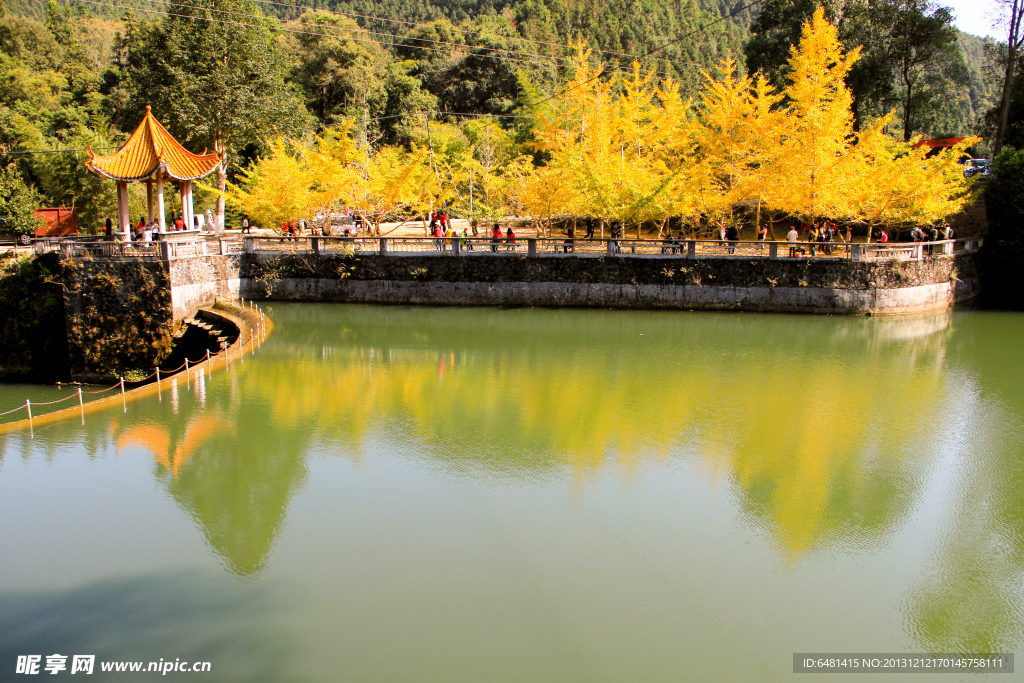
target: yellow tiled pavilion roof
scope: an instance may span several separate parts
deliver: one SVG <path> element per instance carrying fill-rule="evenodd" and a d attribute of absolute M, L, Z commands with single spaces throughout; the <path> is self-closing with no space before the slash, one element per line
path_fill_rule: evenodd
<path fill-rule="evenodd" d="M 164 164 L 166 177 L 179 181 L 199 179 L 209 174 L 217 168 L 219 161 L 216 153 L 197 155 L 190 152 L 180 145 L 155 118 L 147 104 L 147 111 L 143 120 L 127 141 L 115 154 L 107 156 L 96 155 L 90 148 L 85 165 L 91 172 L 102 177 L 123 181 L 134 181 L 153 177 L 160 165 Z"/>

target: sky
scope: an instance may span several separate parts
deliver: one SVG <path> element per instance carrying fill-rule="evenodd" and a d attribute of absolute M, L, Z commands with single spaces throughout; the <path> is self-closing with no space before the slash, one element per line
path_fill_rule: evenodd
<path fill-rule="evenodd" d="M 956 18 L 955 24 L 962 31 L 980 36 L 992 36 L 993 38 L 1005 40 L 1007 36 L 1001 35 L 1002 31 L 992 28 L 993 19 L 997 6 L 994 0 L 939 0 L 939 3 L 952 7 Z"/>

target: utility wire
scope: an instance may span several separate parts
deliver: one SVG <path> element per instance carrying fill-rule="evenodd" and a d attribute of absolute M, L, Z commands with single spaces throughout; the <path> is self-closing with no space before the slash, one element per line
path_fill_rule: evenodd
<path fill-rule="evenodd" d="M 374 31 L 360 27 L 356 29 L 312 22 L 303 22 L 296 19 L 279 20 L 283 24 L 290 24 L 305 27 L 309 26 L 323 28 L 351 33 L 364 33 L 370 35 L 376 35 L 403 40 L 409 40 L 449 46 L 464 50 L 478 49 L 517 54 L 530 57 L 563 61 L 571 61 L 571 59 L 533 53 L 517 50 L 485 46 L 470 46 L 446 41 L 423 38 L 411 38 L 397 34 Z M 254 19 L 275 19 L 272 17 L 263 17 L 245 12 L 229 10 L 223 10 L 192 5 L 173 0 L 146 0 L 151 3 L 181 7 L 224 14 L 241 16 Z M 402 43 L 404 47 L 422 49 L 422 46 Z M 335 37 L 343 37 L 329 33 L 313 35 L 327 35 Z"/>
<path fill-rule="evenodd" d="M 350 36 L 345 38 L 358 42 L 431 51 L 447 55 L 453 50 L 466 51 L 469 56 L 487 57 L 540 66 L 548 66 L 534 60 L 541 59 L 564 63 L 573 62 L 572 58 L 547 55 L 497 47 L 481 46 L 472 46 L 427 38 L 411 37 L 359 28 L 355 29 L 295 20 L 278 20 L 272 17 L 230 10 L 221 10 L 165 0 L 147 0 L 152 3 L 181 7 L 244 17 L 259 23 L 251 24 L 207 17 L 180 14 L 168 11 L 128 6 L 94 0 L 79 0 L 85 3 L 154 14 L 240 26 L 256 25 L 272 30 L 300 35 L 341 38 L 339 34 L 296 30 L 273 25 L 268 23 L 279 21 L 286 24 L 305 26 L 314 26 L 352 33 L 358 32 L 370 35 L 377 35 L 407 41 L 399 42 L 361 38 Z M 412 44 L 408 41 L 433 43 L 439 45 L 451 46 L 452 50 L 441 49 Z M 668 59 L 663 61 L 673 64 L 700 67 L 705 65 L 699 63 Z M 603 54 L 617 54 L 635 59 L 646 59 L 628 54 L 594 50 Z M 674 74 L 655 70 L 654 75 L 672 78 Z M 530 60 L 517 59 L 509 55 L 516 55 L 531 58 Z M 489 52 L 474 52 L 474 50 L 485 50 Z M 524 40 L 512 37 L 513 40 Z"/>
<path fill-rule="evenodd" d="M 294 34 L 338 38 L 338 34 L 330 34 L 305 31 L 299 31 L 278 26 L 268 25 L 271 18 L 248 15 L 262 23 L 249 23 L 181 14 L 158 10 L 146 9 L 93 0 L 79 0 L 85 3 L 122 9 L 145 12 L 154 14 L 235 26 L 263 28 L 280 32 Z M 406 44 L 350 37 L 349 40 L 380 45 L 387 45 L 399 47 L 410 47 Z M 530 60 L 522 60 L 507 56 L 502 58 L 510 61 L 541 66 L 549 66 Z M 451 51 L 427 47 L 421 47 L 417 49 L 432 51 L 448 55 Z M 476 56 L 496 58 L 500 56 L 484 53 L 468 53 L 472 56 Z"/>
<path fill-rule="evenodd" d="M 285 19 L 276 21 L 304 28 L 310 27 L 354 33 L 360 33 L 406 41 L 399 43 L 375 40 L 369 41 L 349 36 L 349 39 L 415 49 L 424 49 L 447 54 L 449 50 L 442 50 L 412 43 L 429 43 L 446 46 L 459 51 L 486 50 L 487 54 L 470 52 L 470 55 L 510 59 L 509 55 L 517 55 L 537 59 L 542 59 L 565 63 L 573 63 L 573 58 L 527 52 L 519 50 L 481 45 L 474 46 L 427 38 L 405 36 L 397 34 L 370 30 L 360 27 L 355 29 L 314 22 L 304 22 L 297 19 Z M 259 21 L 274 20 L 274 18 L 232 10 L 223 10 L 192 5 L 172 0 L 147 0 L 152 3 L 239 16 Z M 341 38 L 342 36 L 332 33 L 320 33 L 305 31 L 291 31 L 300 34 Z M 702 66 L 698 63 L 677 61 L 673 63 L 691 66 Z M 670 77 L 673 75 L 665 72 L 653 72 L 660 76 Z M 159 12 L 156 10 L 138 9 L 145 12 Z M 520 40 L 511 36 L 511 40 Z M 196 19 L 205 18 L 192 16 Z M 299 7 L 295 5 L 288 5 L 292 7 Z"/>
<path fill-rule="evenodd" d="M 52 150 L 36 150 L 14 151 L 8 151 L 0 152 L 0 155 L 8 156 L 17 155 L 42 154 L 53 154 L 77 152 L 82 152 L 92 150 L 98 150 L 121 149 L 118 147 L 98 147 L 94 148 L 83 148 Z"/>
<path fill-rule="evenodd" d="M 718 19 L 695 29 L 673 40 L 663 44 L 651 50 L 640 58 L 646 58 L 659 51 L 669 46 L 680 42 L 721 22 L 731 18 L 745 10 L 760 4 L 763 0 L 752 0 L 754 1 L 736 9 L 727 15 L 724 15 Z M 602 74 L 598 73 L 593 77 L 579 84 L 575 84 L 555 93 L 550 96 L 535 103 L 531 106 L 536 106 L 562 95 L 568 91 L 599 79 Z"/>
<path fill-rule="evenodd" d="M 253 0 L 256 2 L 269 5 L 322 12 L 344 17 L 365 19 L 418 27 L 431 28 L 431 23 L 414 22 L 362 14 L 344 12 L 319 8 L 315 8 L 310 6 L 279 2 L 272 0 Z M 475 35 L 496 38 L 508 38 L 508 36 L 452 26 L 452 29 L 466 35 Z M 530 43 L 572 49 L 571 45 L 550 41 L 544 41 L 516 36 L 514 39 Z M 615 51 L 594 49 L 596 53 L 639 60 L 644 58 L 637 55 Z M 668 59 L 663 60 L 674 64 L 697 65 L 697 63 Z"/>

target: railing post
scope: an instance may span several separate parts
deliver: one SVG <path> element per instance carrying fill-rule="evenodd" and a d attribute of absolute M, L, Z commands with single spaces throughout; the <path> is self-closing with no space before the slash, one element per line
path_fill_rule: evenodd
<path fill-rule="evenodd" d="M 202 239 L 197 242 L 200 246 L 197 252 L 202 255 L 207 255 L 207 240 Z"/>
<path fill-rule="evenodd" d="M 255 253 L 256 247 L 254 238 L 248 237 L 244 238 L 245 250 L 246 253 Z"/>
<path fill-rule="evenodd" d="M 527 238 L 528 256 L 533 257 L 537 256 L 537 238 Z"/>
<path fill-rule="evenodd" d="M 613 240 L 608 239 L 606 243 L 606 248 L 607 250 L 606 255 L 609 257 L 613 257 L 615 254 L 613 244 Z"/>
<path fill-rule="evenodd" d="M 219 255 L 226 255 L 226 249 L 225 240 L 222 238 L 218 238 L 219 248 Z"/>
<path fill-rule="evenodd" d="M 769 259 L 778 259 L 778 243 L 773 241 L 769 243 Z"/>
<path fill-rule="evenodd" d="M 386 254 L 388 250 L 387 245 L 388 240 L 384 237 L 379 238 L 379 250 L 380 254 Z"/>
<path fill-rule="evenodd" d="M 858 262 L 862 260 L 861 252 L 861 248 L 862 248 L 860 244 L 853 244 L 851 250 L 851 261 Z"/>
<path fill-rule="evenodd" d="M 921 260 L 923 255 L 923 245 L 919 244 L 914 245 L 912 253 L 912 258 L 915 260 Z"/>
<path fill-rule="evenodd" d="M 973 239 L 967 239 L 964 244 L 965 246 L 965 252 L 969 252 L 973 251 Z"/>
<path fill-rule="evenodd" d="M 320 255 L 320 242 L 318 238 L 314 237 L 310 239 L 311 249 L 314 254 Z"/>
<path fill-rule="evenodd" d="M 696 240 L 687 240 L 687 259 L 696 259 Z"/>
<path fill-rule="evenodd" d="M 459 256 L 461 253 L 461 240 L 457 236 L 451 239 L 452 245 L 452 252 L 453 256 Z"/>
<path fill-rule="evenodd" d="M 165 261 L 171 260 L 171 242 L 166 241 L 159 242 L 160 254 L 160 258 Z"/>
<path fill-rule="evenodd" d="M 977 241 L 977 245 L 978 249 L 982 249 L 984 242 L 984 237 L 979 237 Z"/>

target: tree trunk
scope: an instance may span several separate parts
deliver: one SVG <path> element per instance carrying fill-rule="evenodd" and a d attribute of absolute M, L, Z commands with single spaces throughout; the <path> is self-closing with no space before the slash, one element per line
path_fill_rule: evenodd
<path fill-rule="evenodd" d="M 223 140 L 219 139 L 215 141 L 215 149 L 219 154 L 221 162 L 217 170 L 217 183 L 218 195 L 216 204 L 215 231 L 225 228 L 225 203 L 224 199 L 226 190 L 226 181 L 228 162 L 228 157 L 225 144 Z"/>
<path fill-rule="evenodd" d="M 904 141 L 907 142 L 911 139 L 911 106 L 912 86 L 908 77 L 907 82 L 907 92 L 906 103 L 904 109 Z"/>
<path fill-rule="evenodd" d="M 1003 87 L 1000 118 L 993 150 L 993 157 L 999 154 L 1004 142 L 1010 105 L 1017 49 L 1019 45 L 1019 31 L 1021 16 L 1020 0 L 1014 0 L 1011 10 L 1011 18 L 1007 43 L 1008 51 L 1007 69 L 1005 74 Z"/>

